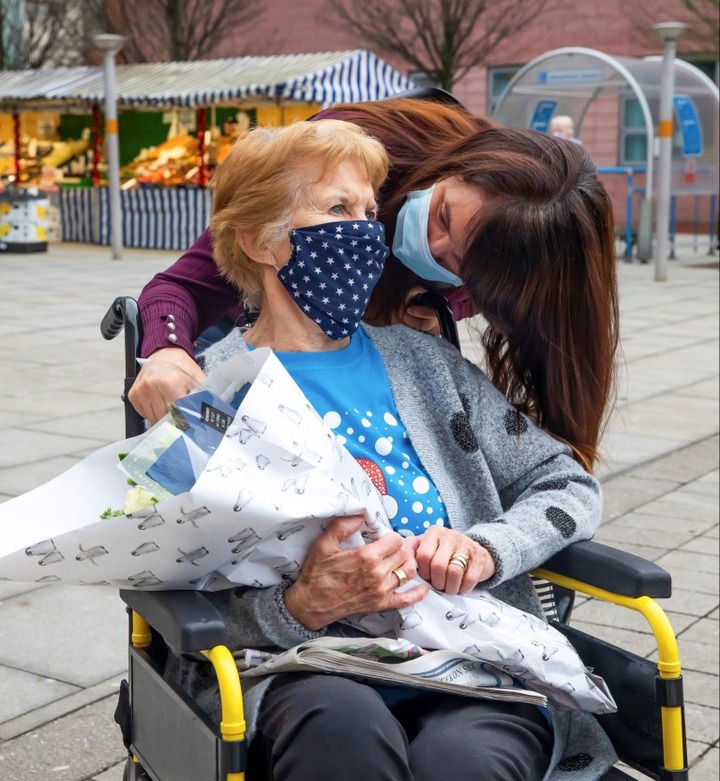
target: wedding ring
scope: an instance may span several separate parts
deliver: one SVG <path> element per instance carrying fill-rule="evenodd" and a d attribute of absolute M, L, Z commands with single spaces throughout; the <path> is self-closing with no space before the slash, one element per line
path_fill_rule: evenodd
<path fill-rule="evenodd" d="M 392 573 L 397 577 L 398 581 L 398 587 L 402 586 L 408 581 L 408 577 L 404 571 L 404 570 L 400 568 L 392 569 Z"/>
<path fill-rule="evenodd" d="M 467 557 L 459 553 L 454 553 L 449 560 L 449 565 L 454 565 L 460 568 L 464 574 L 467 570 L 469 562 Z"/>

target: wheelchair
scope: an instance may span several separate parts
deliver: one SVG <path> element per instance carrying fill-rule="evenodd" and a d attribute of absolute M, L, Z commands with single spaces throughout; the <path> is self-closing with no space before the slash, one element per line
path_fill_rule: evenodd
<path fill-rule="evenodd" d="M 598 716 L 622 763 L 657 781 L 687 781 L 688 777 L 681 668 L 676 639 L 667 616 L 656 600 L 671 597 L 671 577 L 664 569 L 637 556 L 592 541 L 573 543 L 531 574 L 550 622 L 567 636 L 587 666 L 605 679 L 617 702 L 618 713 Z M 224 619 L 202 592 L 180 591 L 150 592 L 123 590 L 119 593 L 128 608 L 130 629 L 128 681 L 124 681 L 116 714 L 129 755 L 124 778 L 128 781 L 244 781 L 247 756 L 242 691 L 237 667 L 228 647 Z M 657 663 L 610 644 L 572 627 L 569 622 L 575 594 L 584 594 L 641 613 L 649 623 L 658 646 Z M 115 299 L 100 325 L 103 337 L 110 340 L 124 330 L 125 356 L 124 406 L 127 437 L 144 432 L 144 422 L 126 399 L 139 369 L 137 358 L 142 337 L 138 306 L 132 298 L 122 297 Z M 176 684 L 163 678 L 164 665 L 170 648 L 175 655 L 204 657 L 218 684 L 221 712 L 220 723 L 214 723 Z M 430 292 L 417 301 L 435 307 L 444 337 L 458 346 L 457 329 L 444 298 Z M 616 766 L 605 774 L 602 781 L 631 781 L 632 777 Z"/>

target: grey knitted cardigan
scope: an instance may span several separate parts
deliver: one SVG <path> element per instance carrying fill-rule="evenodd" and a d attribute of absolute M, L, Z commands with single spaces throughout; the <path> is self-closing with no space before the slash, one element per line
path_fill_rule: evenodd
<path fill-rule="evenodd" d="M 488 548 L 495 562 L 496 574 L 486 584 L 498 598 L 527 611 L 543 615 L 527 572 L 571 542 L 590 538 L 601 519 L 600 485 L 573 460 L 567 447 L 545 434 L 514 409 L 478 368 L 463 358 L 456 349 L 439 339 L 401 326 L 378 328 L 363 326 L 384 360 L 398 412 L 414 447 L 444 501 L 450 525 Z M 318 633 L 309 632 L 285 611 L 282 586 L 260 590 L 246 588 L 206 595 L 227 615 L 230 648 L 288 648 L 323 634 L 344 634 L 347 630 L 335 624 Z M 551 706 L 555 740 L 551 767 L 543 781 L 594 781 L 617 759 L 604 732 L 592 715 Z M 207 678 L 196 674 L 193 665 L 173 657 L 167 675 L 176 680 L 210 713 L 217 714 L 217 703 L 208 691 Z M 236 353 L 248 349 L 238 329 L 203 354 L 207 372 Z M 251 735 L 270 678 L 243 681 L 245 708 Z"/>

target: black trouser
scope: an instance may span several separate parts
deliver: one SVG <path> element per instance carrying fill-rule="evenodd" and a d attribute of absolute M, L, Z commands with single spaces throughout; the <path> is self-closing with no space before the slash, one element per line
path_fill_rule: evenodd
<path fill-rule="evenodd" d="M 544 715 L 534 706 L 432 693 L 424 694 L 388 708 L 374 688 L 347 678 L 316 674 L 285 674 L 275 679 L 264 701 L 256 735 L 251 745 L 247 781 L 447 781 L 540 781 L 547 770 L 552 749 L 552 731 Z"/>

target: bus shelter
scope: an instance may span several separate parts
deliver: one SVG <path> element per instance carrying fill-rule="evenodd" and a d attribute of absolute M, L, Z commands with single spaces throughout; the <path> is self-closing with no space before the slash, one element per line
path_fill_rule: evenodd
<path fill-rule="evenodd" d="M 525 127 L 548 133 L 553 115 L 568 115 L 574 120 L 577 136 L 582 137 L 583 121 L 594 102 L 607 96 L 634 97 L 637 101 L 646 133 L 645 196 L 641 202 L 638 224 L 638 257 L 646 261 L 652 254 L 652 206 L 655 166 L 658 150 L 657 133 L 660 103 L 662 56 L 640 58 L 615 57 L 593 49 L 570 47 L 550 51 L 536 57 L 516 74 L 498 100 L 492 118 L 504 126 Z M 675 115 L 671 190 L 673 195 L 716 195 L 718 191 L 718 88 L 702 71 L 682 60 L 676 58 L 674 102 Z"/>

